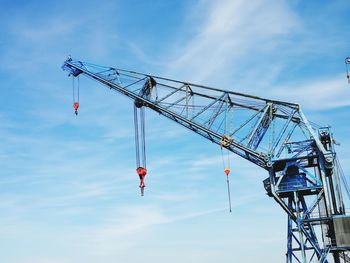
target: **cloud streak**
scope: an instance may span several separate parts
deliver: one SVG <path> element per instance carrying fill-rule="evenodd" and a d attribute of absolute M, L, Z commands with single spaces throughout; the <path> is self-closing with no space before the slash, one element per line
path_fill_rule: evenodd
<path fill-rule="evenodd" d="M 175 49 L 175 59 L 168 71 L 173 74 L 188 78 L 194 81 L 208 81 L 209 78 L 239 70 L 240 65 L 245 65 L 245 60 L 251 61 L 260 60 L 260 57 L 255 57 L 258 53 L 263 51 L 271 52 L 278 44 L 277 38 L 282 37 L 287 35 L 298 26 L 296 16 L 284 1 L 277 1 L 270 4 L 259 0 L 251 1 L 248 6 L 244 0 L 235 1 L 222 0 L 214 2 L 202 1 L 198 9 L 203 10 L 206 14 L 204 21 L 200 21 L 199 29 L 190 40 L 184 43 L 180 43 Z"/>
<path fill-rule="evenodd" d="M 293 83 L 286 86 L 276 87 L 272 88 L 268 93 L 277 98 L 292 102 L 297 102 L 304 108 L 310 110 L 326 110 L 341 107 L 346 107 L 350 106 L 350 100 L 348 99 L 350 95 L 350 90 L 346 83 L 345 79 L 343 74 L 335 77 L 329 78 L 320 77 L 319 79 L 306 81 L 298 82 Z"/>

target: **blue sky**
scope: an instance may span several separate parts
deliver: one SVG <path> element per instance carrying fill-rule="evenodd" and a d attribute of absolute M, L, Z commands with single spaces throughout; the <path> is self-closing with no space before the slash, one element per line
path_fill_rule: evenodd
<path fill-rule="evenodd" d="M 337 149 L 345 172 L 349 179 L 350 169 L 349 147 L 350 86 L 346 80 L 344 60 L 350 53 L 350 1 L 269 1 L 257 0 L 179 1 L 127 1 L 23 1 L 1 1 L 0 18 L 0 74 L 2 95 L 0 99 L 0 226 L 0 261 L 8 263 L 137 262 L 214 262 L 281 262 L 285 258 L 286 216 L 273 200 L 264 195 L 262 181 L 268 174 L 245 161 L 232 156 L 232 182 L 233 213 L 228 213 L 225 179 L 218 147 L 147 110 L 147 147 L 149 172 L 145 197 L 140 198 L 134 162 L 132 102 L 87 79 L 81 79 L 80 113 L 76 118 L 72 108 L 71 81 L 59 67 L 70 53 L 76 59 L 170 77 L 256 95 L 300 103 L 309 119 L 320 124 L 331 124 L 341 146 Z"/>

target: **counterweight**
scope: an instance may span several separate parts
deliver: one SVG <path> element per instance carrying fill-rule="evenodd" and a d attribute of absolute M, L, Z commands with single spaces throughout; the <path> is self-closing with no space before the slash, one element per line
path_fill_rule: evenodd
<path fill-rule="evenodd" d="M 274 199 L 288 215 L 286 262 L 328 262 L 329 254 L 333 254 L 334 262 L 350 262 L 346 253 L 350 250 L 350 217 L 346 215 L 341 188 L 345 185 L 345 193 L 350 194 L 334 148 L 335 141 L 330 127 L 321 127 L 308 121 L 298 104 L 263 98 L 232 91 L 220 89 L 112 67 L 101 66 L 68 58 L 62 66 L 73 78 L 82 75 L 93 79 L 107 87 L 130 98 L 138 108 L 146 107 L 153 110 L 210 141 L 223 147 L 262 168 L 267 171 L 268 176 L 263 182 L 268 195 Z M 234 126 L 227 128 L 228 118 L 234 116 Z"/>

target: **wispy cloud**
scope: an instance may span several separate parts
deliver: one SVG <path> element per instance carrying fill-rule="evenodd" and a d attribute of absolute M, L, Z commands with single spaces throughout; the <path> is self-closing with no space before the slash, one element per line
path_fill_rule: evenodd
<path fill-rule="evenodd" d="M 350 100 L 348 99 L 350 95 L 350 89 L 347 84 L 343 73 L 334 77 L 328 78 L 321 77 L 317 79 L 295 82 L 286 86 L 272 87 L 268 92 L 269 95 L 283 100 L 293 102 L 298 102 L 304 108 L 311 110 L 325 110 L 340 107 L 350 106 Z"/>
<path fill-rule="evenodd" d="M 272 2 L 258 0 L 250 1 L 248 6 L 245 1 L 237 1 L 221 0 L 215 2 L 201 1 L 197 7 L 205 15 L 191 21 L 197 30 L 190 37 L 176 45 L 171 54 L 173 63 L 168 66 L 165 74 L 187 80 L 236 90 L 246 93 L 300 103 L 310 109 L 329 109 L 348 105 L 346 99 L 347 89 L 344 77 L 333 71 L 327 72 L 318 80 L 315 75 L 306 76 L 303 71 L 308 70 L 309 64 L 316 72 L 318 67 L 313 61 L 321 59 L 325 61 L 332 60 L 330 55 L 333 50 L 346 45 L 344 39 L 339 36 L 338 30 L 332 31 L 327 27 L 327 33 L 318 28 L 314 29 L 312 25 L 316 23 L 312 18 L 300 16 L 297 5 L 284 0 Z M 334 4 L 328 8 L 341 11 L 343 7 Z M 324 35 L 329 36 L 333 41 L 326 41 Z M 319 21 L 322 16 L 316 16 L 315 20 Z M 298 77 L 296 81 L 294 76 L 298 73 Z M 324 69 L 320 66 L 320 72 Z"/>
<path fill-rule="evenodd" d="M 258 0 L 249 2 L 248 6 L 245 1 L 235 1 L 221 0 L 213 2 L 207 1 L 202 1 L 198 9 L 206 13 L 205 19 L 199 22 L 198 30 L 189 41 L 179 44 L 175 49 L 175 60 L 170 66 L 168 71 L 173 75 L 180 75 L 184 78 L 188 78 L 194 81 L 208 81 L 212 76 L 220 77 L 224 75 L 230 74 L 235 71 L 241 71 L 241 66 L 246 66 L 246 61 L 253 63 L 262 59 L 257 55 L 262 52 L 272 53 L 274 48 L 280 43 L 276 38 L 285 36 L 298 26 L 298 21 L 295 14 L 290 8 L 285 1 L 276 1 L 273 3 L 268 3 Z"/>

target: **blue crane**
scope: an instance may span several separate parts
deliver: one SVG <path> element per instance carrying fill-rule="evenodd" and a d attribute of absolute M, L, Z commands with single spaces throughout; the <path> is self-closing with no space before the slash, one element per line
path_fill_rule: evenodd
<path fill-rule="evenodd" d="M 331 254 L 335 263 L 350 262 L 348 254 L 350 250 L 350 216 L 346 214 L 343 194 L 350 200 L 350 189 L 343 172 L 335 150 L 336 143 L 330 126 L 323 127 L 309 121 L 303 113 L 299 104 L 270 99 L 171 79 L 112 67 L 108 67 L 75 60 L 69 57 L 64 63 L 62 67 L 73 79 L 85 76 L 94 80 L 110 89 L 128 97 L 134 102 L 135 114 L 144 114 L 142 109 L 149 108 L 227 150 L 245 159 L 267 171 L 267 177 L 263 182 L 267 195 L 276 201 L 288 216 L 286 262 L 330 262 Z M 144 138 L 142 138 L 142 148 L 144 147 Z M 230 170 L 224 169 L 227 174 Z M 145 128 L 141 125 L 141 130 Z"/>

